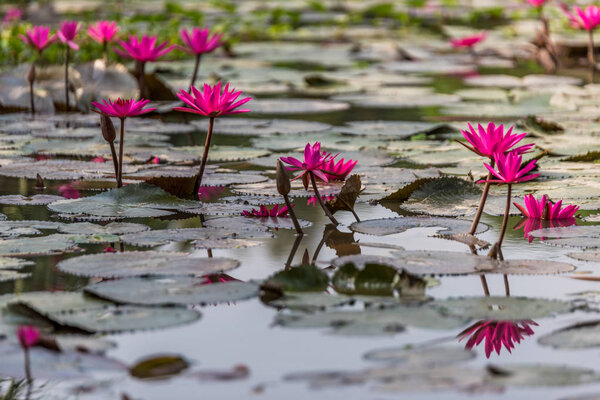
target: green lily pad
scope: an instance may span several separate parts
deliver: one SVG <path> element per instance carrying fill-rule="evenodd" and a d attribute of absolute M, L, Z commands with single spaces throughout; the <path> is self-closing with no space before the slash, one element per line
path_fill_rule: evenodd
<path fill-rule="evenodd" d="M 66 273 L 81 276 L 109 278 L 143 276 L 189 275 L 196 276 L 219 273 L 236 268 L 240 262 L 227 258 L 203 258 L 191 257 L 184 253 L 171 253 L 151 251 L 140 252 L 132 251 L 125 252 L 93 254 L 70 258 L 57 263 L 57 268 Z"/>
<path fill-rule="evenodd" d="M 28 197 L 20 195 L 10 195 L 0 196 L 0 204 L 11 205 L 46 205 L 58 200 L 62 200 L 65 199 L 61 196 L 39 194 Z"/>
<path fill-rule="evenodd" d="M 401 217 L 399 218 L 381 219 L 367 220 L 353 223 L 349 228 L 354 232 L 379 236 L 384 236 L 404 232 L 409 229 L 427 227 L 435 227 L 439 228 L 438 233 L 449 234 L 456 234 L 468 232 L 471 226 L 471 221 L 453 218 L 435 217 Z M 486 224 L 479 223 L 476 233 L 482 233 L 490 229 Z"/>
<path fill-rule="evenodd" d="M 267 280 L 268 284 L 280 287 L 283 292 L 323 292 L 327 287 L 329 282 L 329 278 L 327 274 L 319 268 L 313 264 L 302 264 L 302 265 L 289 268 L 278 272 L 270 276 Z"/>
<path fill-rule="evenodd" d="M 581 323 L 575 324 L 543 336 L 539 338 L 538 342 L 545 346 L 551 346 L 558 349 L 582 349 L 600 347 L 600 320 L 594 320 Z"/>
<path fill-rule="evenodd" d="M 0 256 L 35 256 L 52 254 L 62 252 L 74 251 L 77 250 L 76 243 L 71 239 L 70 235 L 60 234 L 54 234 L 49 236 L 28 238 L 8 239 L 0 240 Z"/>
<path fill-rule="evenodd" d="M 94 295 L 117 303 L 149 306 L 180 305 L 198 304 L 203 305 L 239 301 L 258 296 L 258 285 L 251 283 L 232 281 L 232 282 L 204 284 L 202 278 L 174 276 L 172 277 L 137 277 L 97 283 L 86 287 L 85 291 Z"/>
<path fill-rule="evenodd" d="M 159 246 L 174 242 L 197 241 L 199 245 L 206 240 L 211 241 L 217 244 L 221 241 L 225 242 L 228 239 L 243 239 L 256 238 L 260 239 L 272 237 L 272 234 L 263 229 L 245 229 L 242 227 L 236 231 L 233 227 L 212 227 L 206 223 L 208 227 L 202 228 L 185 228 L 161 230 L 155 230 L 125 235 L 121 237 L 121 242 L 132 245 L 143 247 L 152 247 Z"/>
<path fill-rule="evenodd" d="M 179 356 L 160 355 L 162 356 L 145 358 L 144 360 L 137 362 L 134 366 L 130 368 L 130 375 L 139 379 L 151 379 L 166 378 L 176 375 L 189 368 L 189 364 L 186 360 Z"/>
<path fill-rule="evenodd" d="M 398 347 L 396 348 L 389 348 L 370 351 L 364 355 L 365 360 L 392 363 L 398 365 L 404 365 L 410 368 L 417 366 L 435 368 L 467 361 L 476 357 L 476 352 L 459 347 L 434 347 L 414 348 Z"/>
<path fill-rule="evenodd" d="M 332 127 L 327 124 L 319 122 L 287 119 L 266 119 L 244 118 L 219 118 L 215 120 L 213 132 L 222 134 L 250 136 L 271 136 L 276 134 L 285 135 L 295 135 L 300 133 L 313 132 L 322 132 Z M 205 131 L 208 129 L 208 118 L 191 122 L 200 130 Z"/>

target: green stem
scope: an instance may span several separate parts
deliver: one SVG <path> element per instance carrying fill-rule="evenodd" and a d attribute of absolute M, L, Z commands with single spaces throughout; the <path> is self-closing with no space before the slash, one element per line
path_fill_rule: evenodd
<path fill-rule="evenodd" d="M 124 124 L 125 118 L 121 118 L 120 134 L 119 153 L 119 166 L 118 170 L 117 187 L 120 187 L 119 188 L 123 186 L 122 180 L 123 166 L 123 162 L 124 140 Z"/>
<path fill-rule="evenodd" d="M 200 166 L 199 171 L 196 177 L 194 188 L 194 196 L 198 201 L 198 192 L 201 185 L 204 172 L 207 161 L 211 140 L 213 131 L 214 123 L 214 117 L 210 117 L 209 121 L 209 125 L 207 133 L 206 139 Z"/>
<path fill-rule="evenodd" d="M 339 225 L 339 222 L 337 221 L 333 215 L 329 210 L 324 203 L 318 190 L 318 189 L 314 175 L 311 171 L 309 174 L 313 189 L 316 197 L 319 203 L 327 216 L 335 226 Z"/>

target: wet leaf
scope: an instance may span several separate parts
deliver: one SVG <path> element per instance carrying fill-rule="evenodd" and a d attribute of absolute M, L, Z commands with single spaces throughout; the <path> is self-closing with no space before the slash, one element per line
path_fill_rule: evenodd
<path fill-rule="evenodd" d="M 74 251 L 78 249 L 75 242 L 70 235 L 60 234 L 48 235 L 50 236 L 26 238 L 0 240 L 0 256 L 36 256 L 52 254 L 64 252 Z"/>
<path fill-rule="evenodd" d="M 337 292 L 349 295 L 364 295 L 387 296 L 393 296 L 397 294 L 402 297 L 424 298 L 426 283 L 423 279 L 405 272 L 404 271 L 398 272 L 395 268 L 380 264 L 365 264 L 363 269 L 358 269 L 352 262 L 339 267 L 336 271 L 332 278 L 332 285 Z"/>
<path fill-rule="evenodd" d="M 349 227 L 352 231 L 369 235 L 384 236 L 403 232 L 409 229 L 427 227 L 436 227 L 440 228 L 438 232 L 444 234 L 458 234 L 468 232 L 471 226 L 471 221 L 463 220 L 454 218 L 434 217 L 399 217 L 401 218 L 381 219 L 368 220 L 354 223 Z M 486 225 L 480 222 L 476 233 L 483 233 L 490 228 Z"/>
<path fill-rule="evenodd" d="M 545 346 L 551 346 L 558 349 L 580 349 L 600 347 L 600 320 L 593 320 L 580 323 L 552 332 L 539 338 L 538 342 Z"/>
<path fill-rule="evenodd" d="M 163 356 L 156 356 L 143 359 L 130 368 L 130 375 L 139 379 L 162 379 L 177 375 L 188 368 L 190 367 L 186 360 L 179 356 L 161 355 Z"/>
<path fill-rule="evenodd" d="M 0 196 L 0 204 L 13 205 L 46 205 L 58 200 L 62 200 L 65 199 L 61 196 L 39 194 L 28 197 L 20 195 L 10 195 Z"/>
<path fill-rule="evenodd" d="M 302 264 L 302 265 L 290 268 L 276 273 L 267 279 L 267 284 L 281 288 L 282 291 L 287 292 L 304 292 L 308 291 L 315 292 L 321 292 L 325 290 L 329 282 L 329 278 L 327 274 L 316 266 L 312 264 Z"/>
<path fill-rule="evenodd" d="M 423 367 L 436 368 L 442 366 L 463 362 L 473 359 L 476 355 L 475 351 L 467 350 L 461 347 L 422 347 L 424 348 L 396 347 L 370 351 L 364 355 L 365 360 L 391 363 L 406 366 L 410 368 L 417 367 Z"/>
<path fill-rule="evenodd" d="M 219 243 L 219 241 L 229 239 L 270 238 L 272 235 L 264 230 L 256 229 L 241 229 L 235 230 L 232 226 L 230 230 L 226 227 L 209 227 L 203 228 L 184 228 L 148 231 L 121 236 L 121 242 L 131 245 L 143 247 L 153 247 L 175 242 L 198 241 L 199 244 L 206 240 Z"/>

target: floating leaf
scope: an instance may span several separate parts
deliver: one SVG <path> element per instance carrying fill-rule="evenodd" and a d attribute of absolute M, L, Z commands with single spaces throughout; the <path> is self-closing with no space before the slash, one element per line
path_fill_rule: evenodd
<path fill-rule="evenodd" d="M 172 277 L 145 277 L 131 278 L 102 282 L 88 286 L 85 291 L 99 297 L 118 303 L 141 305 L 180 305 L 197 304 L 202 305 L 245 300 L 258 295 L 258 285 L 251 283 L 233 281 L 231 282 L 206 284 L 204 278 L 182 277 L 174 276 Z"/>
<path fill-rule="evenodd" d="M 427 227 L 436 227 L 440 228 L 437 232 L 445 234 L 456 234 L 468 232 L 471 226 L 471 221 L 463 220 L 454 218 L 434 217 L 399 217 L 401 218 L 381 219 L 368 220 L 354 223 L 349 227 L 353 232 L 379 236 L 384 236 L 403 232 L 409 229 Z M 480 222 L 476 233 L 483 233 L 490 228 L 486 225 Z"/>
<path fill-rule="evenodd" d="M 130 375 L 139 379 L 150 379 L 165 378 L 177 375 L 188 368 L 189 368 L 189 364 L 186 360 L 179 356 L 161 355 L 163 356 L 156 356 L 143 359 L 130 368 Z"/>
<path fill-rule="evenodd" d="M 370 351 L 364 355 L 365 360 L 391 363 L 405 366 L 410 368 L 417 367 L 427 367 L 434 368 L 466 361 L 473 359 L 476 355 L 475 351 L 467 350 L 461 347 L 431 347 L 415 348 L 397 347 Z"/>
<path fill-rule="evenodd" d="M 161 230 L 156 230 L 130 234 L 122 236 L 121 241 L 127 244 L 144 247 L 152 247 L 159 246 L 174 242 L 180 242 L 196 240 L 200 243 L 205 240 L 209 240 L 217 243 L 221 240 L 231 239 L 266 238 L 270 238 L 272 235 L 264 230 L 256 229 L 229 229 L 226 227 L 207 227 L 205 228 L 185 228 Z"/>
<path fill-rule="evenodd" d="M 57 264 L 58 269 L 66 273 L 81 276 L 109 278 L 141 276 L 148 275 L 156 276 L 175 275 L 183 275 L 200 276 L 210 274 L 219 273 L 236 268 L 240 264 L 236 260 L 225 258 L 203 258 L 191 257 L 183 253 L 171 253 L 151 251 L 140 252 L 132 251 L 125 252 L 93 254 L 76 257 L 64 260 Z"/>
<path fill-rule="evenodd" d="M 543 336 L 539 338 L 538 342 L 543 345 L 561 349 L 580 349 L 600 347 L 600 320 L 594 320 L 581 323 L 575 324 Z"/>
<path fill-rule="evenodd" d="M 399 273 L 395 268 L 380 264 L 365 264 L 363 269 L 357 268 L 354 264 L 348 263 L 338 268 L 335 273 L 332 279 L 332 285 L 337 292 L 349 295 L 362 295 L 393 296 L 397 294 L 402 297 L 425 297 L 425 292 L 426 282 L 422 279 L 402 271 Z"/>
<path fill-rule="evenodd" d="M 61 252 L 73 251 L 77 250 L 76 243 L 71 239 L 70 235 L 60 234 L 54 234 L 49 236 L 28 238 L 10 239 L 0 240 L 0 256 L 23 256 L 46 255 Z"/>
<path fill-rule="evenodd" d="M 145 231 L 150 228 L 146 225 L 134 223 L 113 222 L 103 225 L 94 224 L 87 222 L 64 224 L 59 227 L 59 231 L 63 233 L 82 235 L 100 235 L 104 234 L 117 235 L 121 235 L 135 233 Z"/>
<path fill-rule="evenodd" d="M 217 118 L 214 124 L 214 132 L 223 134 L 236 135 L 269 136 L 277 134 L 288 135 L 294 135 L 307 132 L 320 132 L 328 129 L 332 126 L 319 122 L 301 120 L 283 119 L 266 119 L 244 118 Z M 208 130 L 208 120 L 202 119 L 191 122 L 196 126 L 203 131 Z"/>
<path fill-rule="evenodd" d="M 329 278 L 326 273 L 313 264 L 302 264 L 302 265 L 294 267 L 275 273 L 267 279 L 267 284 L 281 288 L 282 291 L 286 292 L 290 291 L 293 292 L 297 291 L 302 292 L 308 291 L 315 292 L 321 292 L 325 290 L 329 282 Z"/>
<path fill-rule="evenodd" d="M 22 268 L 26 266 L 29 266 L 34 264 L 34 262 L 27 260 L 9 257 L 0 257 L 0 270 L 12 269 L 17 270 Z"/>
<path fill-rule="evenodd" d="M 20 195 L 10 195 L 0 196 L 0 204 L 13 205 L 46 205 L 58 200 L 62 200 L 65 199 L 61 196 L 39 194 L 28 197 Z"/>
<path fill-rule="evenodd" d="M 249 106 L 253 114 L 300 114 L 323 113 L 327 113 L 346 110 L 351 107 L 348 103 L 323 100 L 297 99 L 253 99 L 253 102 Z"/>

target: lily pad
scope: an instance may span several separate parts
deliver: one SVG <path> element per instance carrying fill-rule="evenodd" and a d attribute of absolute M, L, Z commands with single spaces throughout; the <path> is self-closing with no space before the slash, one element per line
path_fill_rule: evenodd
<path fill-rule="evenodd" d="M 85 291 L 99 297 L 118 303 L 141 305 L 154 305 L 183 305 L 196 304 L 203 305 L 239 301 L 258 296 L 258 285 L 251 283 L 232 281 L 233 282 L 205 284 L 202 278 L 172 276 L 174 277 L 143 277 L 122 279 L 113 281 L 102 282 L 86 287 Z"/>
<path fill-rule="evenodd" d="M 46 205 L 58 200 L 62 200 L 65 199 L 61 196 L 39 194 L 28 197 L 20 195 L 10 195 L 0 196 L 0 204 L 13 205 Z"/>
<path fill-rule="evenodd" d="M 434 217 L 399 217 L 401 218 L 379 219 L 362 221 L 353 223 L 350 227 L 352 231 L 369 235 L 384 236 L 404 232 L 409 229 L 416 228 L 431 227 L 435 227 L 439 228 L 438 233 L 449 234 L 456 234 L 468 232 L 471 226 L 471 221 L 463 220 L 454 218 Z M 483 233 L 490 228 L 485 224 L 479 223 L 476 233 Z"/>
<path fill-rule="evenodd" d="M 73 251 L 77 249 L 76 243 L 71 238 L 69 235 L 59 234 L 48 235 L 50 236 L 26 238 L 10 239 L 0 240 L 0 256 L 35 256 L 53 254 L 61 252 Z"/>
<path fill-rule="evenodd" d="M 402 365 L 412 368 L 416 366 L 421 367 L 429 367 L 433 368 L 467 361 L 475 358 L 476 354 L 474 351 L 466 350 L 460 347 L 435 347 L 413 348 L 397 347 L 399 348 L 390 348 L 370 351 L 364 355 L 365 360 L 390 363 Z"/>
<path fill-rule="evenodd" d="M 140 252 L 132 251 L 113 253 L 106 253 L 80 256 L 61 261 L 57 264 L 58 269 L 64 272 L 80 276 L 111 278 L 122 277 L 149 276 L 184 275 L 197 276 L 218 273 L 236 268 L 240 264 L 236 260 L 225 258 L 201 258 L 191 257 L 183 253 L 171 253 L 151 251 Z"/>
<path fill-rule="evenodd" d="M 150 229 L 147 225 L 133 223 L 113 222 L 103 225 L 94 224 L 87 222 L 64 224 L 59 227 L 59 232 L 64 233 L 80 235 L 99 235 L 103 234 L 116 235 L 121 235 L 140 232 Z"/>
<path fill-rule="evenodd" d="M 300 133 L 325 131 L 332 126 L 320 122 L 286 119 L 266 119 L 244 118 L 217 118 L 214 124 L 214 133 L 234 135 L 269 136 L 277 134 L 286 135 L 295 135 Z M 208 119 L 201 119 L 191 123 L 203 131 L 208 130 Z"/>
<path fill-rule="evenodd" d="M 559 349 L 582 349 L 600 347 L 600 320 L 594 320 L 573 325 L 548 334 L 539 338 L 538 342 L 543 345 Z"/>
<path fill-rule="evenodd" d="M 253 114 L 302 114 L 323 113 L 327 113 L 346 110 L 351 106 L 345 102 L 322 100 L 298 99 L 254 99 L 248 105 Z"/>
<path fill-rule="evenodd" d="M 120 238 L 122 242 L 131 245 L 145 247 L 152 247 L 159 246 L 174 242 L 198 241 L 200 245 L 202 241 L 207 240 L 217 243 L 222 240 L 231 239 L 268 238 L 273 237 L 263 229 L 244 229 L 243 227 L 237 230 L 229 227 L 213 227 L 206 224 L 207 228 L 185 228 L 161 230 L 155 230 L 125 235 Z"/>

